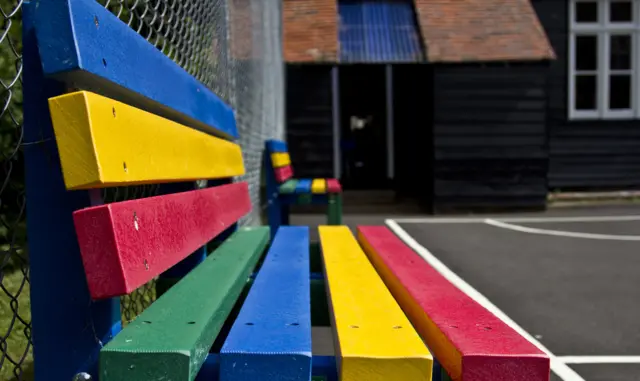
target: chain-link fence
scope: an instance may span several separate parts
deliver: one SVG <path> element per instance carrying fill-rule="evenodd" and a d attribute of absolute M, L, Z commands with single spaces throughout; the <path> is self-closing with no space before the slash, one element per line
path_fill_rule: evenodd
<path fill-rule="evenodd" d="M 253 212 L 243 220 L 242 225 L 260 221 L 260 188 L 263 144 L 266 138 L 283 138 L 284 115 L 281 22 L 281 0 L 96 0 L 151 43 L 211 89 L 235 109 L 247 173 L 242 180 L 249 181 Z M 2 172 L 0 176 L 0 350 L 0 380 L 31 380 L 33 376 L 29 296 L 29 275 L 24 186 L 24 162 L 22 153 L 21 8 L 23 0 L 0 0 L 0 9 L 2 26 L 0 32 L 0 81 L 1 85 L 0 144 L 2 151 Z M 151 282 L 121 300 L 123 323 L 130 321 L 155 299 L 155 282 Z M 147 186 L 106 190 L 103 194 L 105 202 L 124 200 L 157 194 L 157 188 Z"/>

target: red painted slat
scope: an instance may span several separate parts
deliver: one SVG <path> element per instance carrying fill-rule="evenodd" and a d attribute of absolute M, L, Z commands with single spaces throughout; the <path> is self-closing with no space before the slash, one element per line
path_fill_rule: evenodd
<path fill-rule="evenodd" d="M 337 179 L 328 179 L 326 180 L 327 188 L 327 193 L 341 193 L 342 191 L 341 185 Z"/>
<path fill-rule="evenodd" d="M 171 267 L 208 242 L 250 211 L 251 206 L 247 182 L 242 182 L 192 191 L 115 203 L 88 208 L 74 212 L 74 220 L 86 276 L 92 298 L 99 299 L 127 294 L 149 281 Z"/>
<path fill-rule="evenodd" d="M 374 266 L 425 342 L 453 380 L 496 381 L 548 381 L 550 374 L 550 360 L 545 354 L 494 315 L 453 285 L 384 226 L 359 226 L 358 239 Z"/>
<path fill-rule="evenodd" d="M 278 168 L 274 168 L 276 180 L 281 183 L 282 183 L 289 179 L 293 176 L 293 170 L 291 165 L 287 166 Z"/>

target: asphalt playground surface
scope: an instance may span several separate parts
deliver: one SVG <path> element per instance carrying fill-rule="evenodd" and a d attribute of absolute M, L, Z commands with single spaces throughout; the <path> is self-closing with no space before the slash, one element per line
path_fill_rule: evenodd
<path fill-rule="evenodd" d="M 560 361 L 576 372 L 578 377 L 560 377 L 552 373 L 552 381 L 640 381 L 640 205 L 571 208 L 559 208 L 540 213 L 433 217 L 433 216 L 389 217 L 416 242 L 484 296 L 496 307 L 545 347 Z M 345 224 L 352 226 L 363 224 L 383 224 L 386 216 L 344 216 Z M 324 217 L 293 217 L 292 224 L 318 225 Z"/>

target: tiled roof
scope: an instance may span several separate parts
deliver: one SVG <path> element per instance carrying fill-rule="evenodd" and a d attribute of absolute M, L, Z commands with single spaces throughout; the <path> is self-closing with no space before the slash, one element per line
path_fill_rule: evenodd
<path fill-rule="evenodd" d="M 337 0 L 283 0 L 283 49 L 285 62 L 336 62 L 338 53 L 338 21 Z"/>
<path fill-rule="evenodd" d="M 540 60 L 556 58 L 542 26 L 529 0 L 415 0 L 416 11 L 424 40 L 428 62 L 467 62 L 509 60 Z"/>
<path fill-rule="evenodd" d="M 554 59 L 555 55 L 542 26 L 529 0 L 413 0 L 428 62 L 472 62 L 518 60 L 539 60 Z M 283 48 L 285 62 L 336 62 L 338 58 L 338 0 L 283 0 Z"/>

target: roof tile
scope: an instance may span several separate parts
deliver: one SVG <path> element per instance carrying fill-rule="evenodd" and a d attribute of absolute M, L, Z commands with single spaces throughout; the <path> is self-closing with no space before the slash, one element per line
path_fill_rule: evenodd
<path fill-rule="evenodd" d="M 338 21 L 337 0 L 283 0 L 283 49 L 285 62 L 336 62 L 338 54 Z"/>
<path fill-rule="evenodd" d="M 540 22 L 529 0 L 415 0 L 416 10 L 424 41 L 428 62 L 452 62 L 512 60 L 542 60 L 555 58 L 555 54 Z"/>

